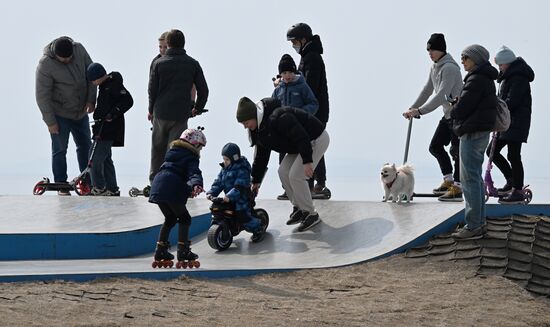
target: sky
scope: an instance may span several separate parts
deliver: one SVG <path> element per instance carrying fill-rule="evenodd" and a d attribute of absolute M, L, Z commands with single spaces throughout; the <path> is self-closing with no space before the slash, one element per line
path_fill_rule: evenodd
<path fill-rule="evenodd" d="M 24 1 L 2 1 L 0 27 L 4 48 L 0 55 L 3 66 L 0 87 L 3 117 L 0 121 L 0 194 L 30 194 L 33 185 L 44 176 L 51 176 L 50 138 L 35 101 L 34 88 L 36 67 L 45 45 L 59 36 L 68 35 L 85 46 L 94 61 L 102 63 L 108 71 L 119 71 L 136 104 L 126 115 L 126 147 L 114 149 L 113 156 L 123 194 L 132 186 L 146 186 L 150 151 L 150 123 L 146 120 L 148 102 L 147 89 L 149 63 L 158 52 L 157 37 L 165 31 L 176 27 L 185 33 L 187 53 L 201 63 L 210 91 L 206 114 L 189 121 L 189 127 L 204 126 L 208 143 L 202 154 L 201 167 L 208 187 L 219 170 L 221 148 L 228 142 L 237 143 L 246 157 L 253 159 L 245 130 L 234 118 L 238 99 L 245 95 L 256 101 L 271 95 L 273 88 L 271 79 L 277 72 L 278 62 L 284 53 L 291 54 L 297 63 L 299 58 L 285 37 L 288 27 L 297 22 L 307 22 L 323 42 L 330 101 L 330 119 L 327 129 L 332 139 L 326 158 L 329 184 L 335 199 L 378 199 L 381 195 L 378 176 L 380 168 L 386 162 L 402 163 L 408 123 L 401 115 L 414 101 L 427 80 L 431 62 L 426 51 L 426 41 L 433 32 L 445 33 L 448 51 L 458 62 L 462 48 L 475 43 L 485 46 L 493 57 L 499 46 L 506 45 L 530 64 L 536 75 L 532 88 L 533 111 L 530 137 L 522 152 L 526 173 L 526 183 L 550 186 L 550 172 L 546 167 L 549 157 L 547 144 L 550 100 L 545 95 L 550 83 L 548 57 L 550 46 L 545 40 L 550 23 L 546 16 L 549 5 L 540 1 L 461 1 L 456 3 L 436 1 L 257 1 L 247 0 L 225 1 L 165 1 L 163 6 L 143 1 L 44 2 Z M 413 123 L 409 160 L 416 168 L 417 184 L 427 189 L 440 183 L 440 172 L 436 161 L 428 152 L 429 141 L 442 114 L 441 108 Z M 277 156 L 273 155 L 263 189 L 263 197 L 272 197 L 281 192 L 277 174 Z M 68 155 L 69 177 L 78 175 L 74 146 L 71 142 Z M 499 183 L 503 179 L 496 170 L 493 174 Z"/>

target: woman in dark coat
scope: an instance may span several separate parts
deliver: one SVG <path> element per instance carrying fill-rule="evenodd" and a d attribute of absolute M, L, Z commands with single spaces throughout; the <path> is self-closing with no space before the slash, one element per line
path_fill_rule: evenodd
<path fill-rule="evenodd" d="M 503 196 L 499 201 L 501 204 L 524 203 L 524 194 L 521 192 L 524 185 L 524 171 L 521 156 L 521 150 L 522 144 L 527 142 L 530 127 L 532 102 L 530 84 L 534 79 L 534 73 L 530 66 L 520 57 L 516 57 L 512 50 L 504 46 L 496 53 L 495 62 L 498 66 L 500 71 L 497 80 L 500 85 L 499 93 L 499 97 L 507 103 L 511 116 L 511 124 L 508 130 L 499 134 L 498 138 L 495 145 L 495 151 L 493 157 L 493 161 L 506 178 L 506 183 L 502 188 L 498 189 L 499 195 Z M 506 146 L 508 147 L 507 159 L 499 152 Z M 487 155 L 489 155 L 491 146 L 488 148 Z"/>
<path fill-rule="evenodd" d="M 494 126 L 496 118 L 496 108 L 497 100 L 494 80 L 498 77 L 498 72 L 489 62 L 489 53 L 484 47 L 475 44 L 464 49 L 461 56 L 462 63 L 467 74 L 464 80 L 464 87 L 459 97 L 451 110 L 451 117 L 453 121 L 453 130 L 460 138 L 459 152 L 460 156 L 460 173 L 465 203 L 465 210 L 464 214 L 466 225 L 451 236 L 459 239 L 475 237 L 484 234 L 486 225 L 485 216 L 485 190 L 482 175 L 482 168 L 485 150 L 489 142 L 489 136 Z"/>

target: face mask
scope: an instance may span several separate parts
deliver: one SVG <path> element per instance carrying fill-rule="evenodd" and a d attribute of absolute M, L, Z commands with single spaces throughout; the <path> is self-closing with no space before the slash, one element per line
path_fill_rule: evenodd
<path fill-rule="evenodd" d="M 299 54 L 301 49 L 301 46 L 299 45 L 294 45 L 292 46 L 295 51 Z"/>

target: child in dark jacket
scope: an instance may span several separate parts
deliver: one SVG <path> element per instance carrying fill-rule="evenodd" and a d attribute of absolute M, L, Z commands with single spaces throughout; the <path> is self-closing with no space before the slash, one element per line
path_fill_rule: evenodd
<path fill-rule="evenodd" d="M 165 220 L 160 231 L 154 259 L 156 262 L 173 260 L 174 256 L 169 251 L 169 235 L 172 228 L 179 222 L 177 258 L 179 262 L 186 261 L 195 261 L 199 257 L 190 250 L 189 229 L 191 222 L 191 217 L 186 207 L 188 197 L 194 197 L 203 192 L 203 183 L 202 174 L 199 165 L 200 150 L 206 145 L 206 139 L 201 129 L 187 129 L 182 133 L 181 137 L 170 144 L 170 148 L 166 154 L 165 159 L 154 179 L 150 190 L 149 202 L 157 204 L 165 217 Z"/>
<path fill-rule="evenodd" d="M 233 204 L 237 215 L 237 219 L 242 223 L 245 230 L 253 234 L 251 238 L 252 242 L 259 242 L 264 236 L 260 220 L 253 216 L 249 200 L 251 180 L 251 166 L 246 157 L 241 156 L 240 149 L 235 143 L 227 143 L 222 150 L 223 161 L 220 165 L 222 169 L 213 183 L 211 188 L 207 193 L 207 198 L 212 199 L 216 197 L 223 191 L 225 195 L 223 198 L 224 202 Z"/>
<path fill-rule="evenodd" d="M 123 79 L 120 73 L 112 71 L 109 75 L 100 63 L 91 63 L 87 69 L 87 77 L 90 82 L 99 87 L 97 102 L 93 117 L 96 122 L 92 127 L 93 133 L 93 137 L 96 141 L 94 151 L 93 163 L 91 167 L 92 195 L 103 196 L 119 196 L 120 194 L 116 179 L 115 168 L 112 159 L 111 147 L 120 147 L 124 146 L 124 127 L 125 129 L 124 113 L 133 106 L 133 98 L 123 85 Z"/>
<path fill-rule="evenodd" d="M 281 59 L 278 66 L 279 73 L 281 77 L 279 82 L 272 95 L 273 98 L 278 98 L 284 106 L 290 106 L 301 109 L 313 115 L 315 115 L 319 107 L 319 104 L 313 92 L 306 82 L 304 77 L 297 73 L 296 64 L 290 55 L 284 54 Z"/>

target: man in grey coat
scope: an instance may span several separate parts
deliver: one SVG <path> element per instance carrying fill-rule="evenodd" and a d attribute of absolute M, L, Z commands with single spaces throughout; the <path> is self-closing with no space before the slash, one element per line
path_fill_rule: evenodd
<path fill-rule="evenodd" d="M 459 171 L 459 140 L 452 130 L 452 124 L 450 113 L 452 106 L 447 99 L 457 97 L 461 92 L 463 84 L 459 67 L 450 54 L 446 52 L 446 43 L 443 34 L 433 33 L 427 43 L 427 51 L 433 63 L 428 80 L 417 99 L 408 111 L 404 112 L 403 116 L 408 119 L 429 113 L 441 106 L 444 114 L 437 127 L 429 146 L 429 151 L 438 161 L 444 180 L 440 186 L 432 191 L 439 196 L 438 201 L 462 201 L 462 194 Z M 449 151 L 454 162 L 454 173 L 450 158 L 444 147 L 451 144 Z"/>
<path fill-rule="evenodd" d="M 71 133 L 75 142 L 80 172 L 86 168 L 91 144 L 91 135 L 87 113 L 93 113 L 96 99 L 96 87 L 86 79 L 86 69 L 92 61 L 85 48 L 65 35 L 52 41 L 44 48 L 43 55 L 39 62 L 36 72 L 36 100 L 51 137 L 52 145 L 52 168 L 55 182 L 68 182 L 66 156 L 69 137 Z M 70 195 L 69 191 L 59 191 L 58 195 Z"/>

